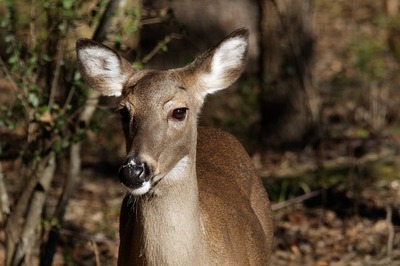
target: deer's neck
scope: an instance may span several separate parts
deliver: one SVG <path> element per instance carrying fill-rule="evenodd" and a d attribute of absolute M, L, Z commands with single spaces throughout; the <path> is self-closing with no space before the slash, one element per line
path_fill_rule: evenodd
<path fill-rule="evenodd" d="M 195 167 L 195 161 L 193 158 L 185 157 L 171 170 L 171 172 L 160 181 L 155 188 L 154 194 L 142 200 L 140 208 L 142 213 L 144 249 L 143 251 L 148 265 L 205 265 L 204 258 L 205 251 L 199 211 L 199 206 L 198 191 Z"/>

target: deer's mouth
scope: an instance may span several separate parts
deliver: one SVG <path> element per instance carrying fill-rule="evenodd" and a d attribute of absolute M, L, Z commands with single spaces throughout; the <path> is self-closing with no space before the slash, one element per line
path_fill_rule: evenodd
<path fill-rule="evenodd" d="M 133 195 L 136 196 L 144 195 L 145 194 L 149 192 L 152 187 L 151 183 L 150 181 L 146 181 L 134 188 L 130 187 L 127 187 L 129 192 Z"/>

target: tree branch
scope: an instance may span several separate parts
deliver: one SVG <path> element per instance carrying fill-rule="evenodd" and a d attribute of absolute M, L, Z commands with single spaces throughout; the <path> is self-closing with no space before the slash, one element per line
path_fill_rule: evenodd
<path fill-rule="evenodd" d="M 1 161 L 0 163 L 0 205 L 1 209 L 0 216 L 0 224 L 2 224 L 6 219 L 6 218 L 10 213 L 10 209 L 9 204 L 8 195 L 5 184 L 4 183 L 4 177 Z"/>
<path fill-rule="evenodd" d="M 14 251 L 12 256 L 7 258 L 7 265 L 20 265 L 25 257 L 26 252 L 32 245 L 33 239 L 35 235 L 35 231 L 40 223 L 42 216 L 43 209 L 50 186 L 53 179 L 56 167 L 55 158 L 55 152 L 50 152 L 46 159 L 44 159 L 40 162 L 45 166 L 43 170 L 37 173 L 40 177 L 38 181 L 35 186 L 29 206 L 28 211 L 22 233 L 19 239 L 18 244 Z"/>

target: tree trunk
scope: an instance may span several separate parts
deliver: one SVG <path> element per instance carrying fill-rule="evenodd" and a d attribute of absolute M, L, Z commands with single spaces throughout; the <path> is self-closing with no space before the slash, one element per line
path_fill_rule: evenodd
<path fill-rule="evenodd" d="M 272 146 L 276 148 L 290 148 L 303 147 L 308 144 L 317 136 L 319 109 L 319 101 L 313 83 L 312 71 L 313 67 L 313 46 L 314 42 L 312 33 L 311 0 L 262 0 L 261 5 L 262 12 L 261 25 L 261 73 L 262 87 L 260 101 L 260 108 L 262 124 L 262 144 L 268 147 Z"/>

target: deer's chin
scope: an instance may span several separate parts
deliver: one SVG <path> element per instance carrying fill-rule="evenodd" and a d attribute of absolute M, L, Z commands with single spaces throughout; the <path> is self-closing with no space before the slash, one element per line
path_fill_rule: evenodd
<path fill-rule="evenodd" d="M 152 187 L 151 181 L 150 180 L 142 183 L 140 187 L 134 188 L 128 188 L 129 193 L 135 196 L 138 196 L 143 195 L 150 191 L 150 190 Z"/>

